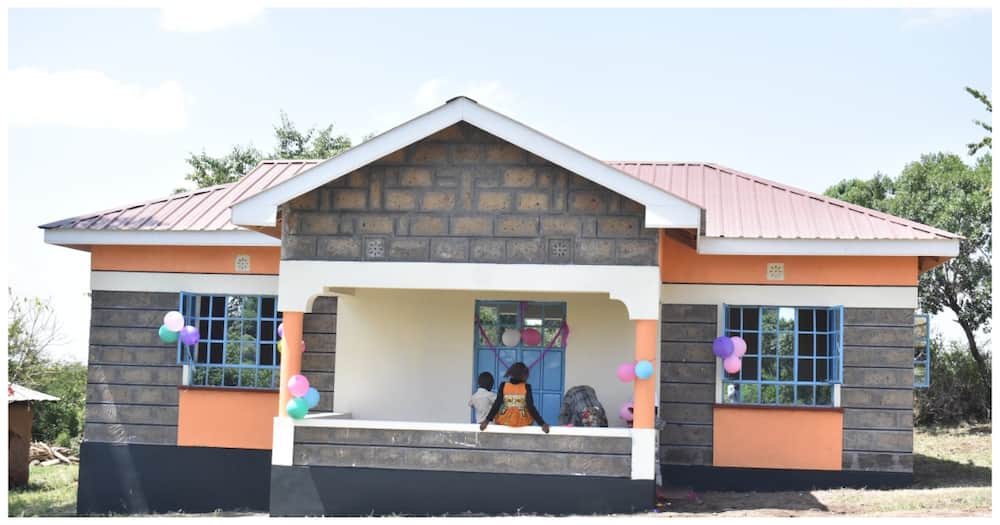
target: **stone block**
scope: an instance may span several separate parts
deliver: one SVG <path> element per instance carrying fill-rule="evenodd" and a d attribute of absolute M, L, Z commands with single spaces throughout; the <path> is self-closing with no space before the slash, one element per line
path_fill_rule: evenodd
<path fill-rule="evenodd" d="M 504 170 L 503 177 L 503 184 L 505 187 L 520 188 L 527 188 L 535 186 L 536 182 L 536 173 L 533 168 L 517 167 Z"/>
<path fill-rule="evenodd" d="M 447 218 L 443 216 L 436 216 L 420 215 L 412 218 L 410 226 L 410 234 L 421 236 L 446 235 L 448 231 L 448 225 Z"/>
<path fill-rule="evenodd" d="M 707 342 L 711 343 L 717 336 L 716 324 L 700 323 L 664 323 L 660 326 L 662 331 L 661 338 L 665 341 L 696 342 Z"/>
<path fill-rule="evenodd" d="M 662 446 L 660 449 L 660 458 L 662 463 L 667 464 L 692 465 L 713 465 L 713 452 L 711 447 L 680 447 Z"/>
<path fill-rule="evenodd" d="M 617 264 L 646 265 L 654 266 L 657 264 L 656 241 L 644 239 L 622 239 L 617 241 Z"/>
<path fill-rule="evenodd" d="M 885 389 L 852 387 L 844 386 L 841 394 L 842 406 L 846 408 L 872 408 L 879 407 L 912 409 L 913 403 L 913 391 L 912 387 L 905 389 Z"/>
<path fill-rule="evenodd" d="M 385 190 L 385 209 L 395 211 L 406 211 L 415 210 L 417 206 L 417 194 L 410 190 Z"/>
<path fill-rule="evenodd" d="M 661 343 L 661 359 L 664 361 L 694 363 L 714 363 L 716 359 L 712 351 L 711 342 L 694 342 L 672 341 L 666 341 Z"/>
<path fill-rule="evenodd" d="M 469 260 L 469 243 L 468 239 L 451 238 L 435 238 L 431 240 L 431 259 L 434 261 L 441 261 L 446 262 L 450 261 L 465 262 Z"/>
<path fill-rule="evenodd" d="M 428 187 L 432 185 L 433 181 L 433 174 L 431 170 L 427 168 L 404 168 L 399 174 L 399 185 L 406 187 Z"/>
<path fill-rule="evenodd" d="M 501 239 L 491 239 L 475 239 L 471 241 L 470 250 L 470 258 L 472 262 L 489 263 L 500 263 L 505 261 L 505 241 Z"/>
<path fill-rule="evenodd" d="M 332 191 L 332 208 L 338 210 L 364 210 L 367 206 L 367 193 L 365 190 L 353 189 L 337 189 Z"/>
<path fill-rule="evenodd" d="M 580 191 L 572 191 L 570 194 L 570 204 L 569 211 L 575 213 L 602 214 L 606 212 L 607 203 L 605 194 L 600 191 L 582 190 Z"/>
<path fill-rule="evenodd" d="M 517 196 L 517 210 L 528 212 L 541 212 L 548 211 L 549 207 L 549 194 L 542 192 L 519 192 Z"/>
<path fill-rule="evenodd" d="M 512 193 L 508 191 L 497 191 L 490 190 L 486 191 L 480 191 L 478 195 L 476 208 L 480 211 L 486 212 L 507 211 L 511 209 L 512 201 Z"/>
<path fill-rule="evenodd" d="M 844 333 L 844 345 L 849 346 L 912 347 L 913 343 L 914 332 L 912 326 L 902 327 L 864 326 L 845 326 Z"/>
<path fill-rule="evenodd" d="M 669 362 L 661 364 L 661 381 L 667 382 L 696 383 L 714 384 L 716 377 L 716 370 L 715 363 L 691 363 Z"/>
<path fill-rule="evenodd" d="M 349 237 L 323 237 L 318 244 L 318 256 L 325 259 L 356 259 L 360 257 L 361 253 L 360 242 L 356 239 Z"/>
<path fill-rule="evenodd" d="M 282 259 L 290 260 L 301 259 L 311 259 L 315 257 L 317 246 L 316 237 L 303 235 L 294 235 L 285 238 L 282 242 L 281 253 Z"/>
<path fill-rule="evenodd" d="M 672 423 L 688 423 L 709 424 L 713 424 L 713 405 L 705 403 L 661 403 L 659 412 L 661 417 L 665 422 Z"/>
<path fill-rule="evenodd" d="M 597 218 L 597 233 L 598 237 L 613 238 L 623 238 L 636 237 L 640 228 L 639 217 L 615 216 L 604 216 Z"/>
<path fill-rule="evenodd" d="M 289 202 L 289 206 L 294 210 L 316 210 L 319 206 L 319 191 L 313 190 L 296 198 Z"/>
<path fill-rule="evenodd" d="M 553 216 L 541 216 L 541 235 L 564 235 L 575 236 L 579 234 L 580 230 L 580 217 L 564 215 L 557 215 Z"/>
<path fill-rule="evenodd" d="M 545 262 L 545 254 L 542 241 L 541 239 L 525 239 L 521 240 L 509 240 L 507 246 L 507 262 L 511 263 L 540 264 Z"/>
<path fill-rule="evenodd" d="M 451 210 L 455 207 L 456 197 L 455 192 L 451 191 L 428 191 L 423 194 L 421 201 L 421 209 L 427 211 L 442 211 Z"/>
<path fill-rule="evenodd" d="M 615 260 L 615 246 L 613 240 L 603 239 L 577 239 L 575 249 L 575 256 L 577 264 L 614 264 Z"/>
<path fill-rule="evenodd" d="M 705 403 L 712 404 L 715 400 L 715 385 L 697 384 L 661 383 L 661 403 Z"/>
<path fill-rule="evenodd" d="M 849 326 L 854 325 L 883 326 L 899 326 L 912 327 L 914 322 L 914 311 L 910 309 L 882 308 L 844 308 L 844 324 Z"/>
<path fill-rule="evenodd" d="M 908 409 L 888 409 L 884 408 L 862 409 L 845 408 L 844 413 L 844 427 L 854 429 L 892 429 L 911 430 L 913 426 L 913 411 Z"/>
<path fill-rule="evenodd" d="M 428 259 L 429 244 L 428 239 L 396 238 L 390 240 L 389 254 L 389 258 L 395 260 L 424 261 Z"/>
<path fill-rule="evenodd" d="M 713 440 L 712 425 L 706 425 L 685 424 L 677 423 L 666 423 L 664 427 L 660 432 L 661 443 L 679 445 L 690 445 L 713 446 Z"/>
<path fill-rule="evenodd" d="M 492 217 L 486 216 L 461 216 L 457 217 L 451 217 L 450 222 L 451 222 L 450 233 L 454 235 L 483 236 L 491 236 L 493 232 L 493 221 Z"/>
<path fill-rule="evenodd" d="M 908 453 L 913 451 L 913 430 L 854 430 L 846 429 L 844 433 L 844 451 L 859 451 L 888 452 L 899 452 Z"/>
<path fill-rule="evenodd" d="M 717 305 L 695 305 L 673 304 L 663 304 L 661 307 L 661 319 L 665 322 L 684 322 L 717 323 Z"/>
<path fill-rule="evenodd" d="M 878 387 L 893 387 L 900 388 L 911 387 L 913 384 L 913 372 L 912 368 L 899 369 L 895 368 L 869 368 L 845 367 L 843 380 L 845 386 Z"/>
<path fill-rule="evenodd" d="M 327 235 L 334 234 L 338 231 L 340 216 L 337 214 L 320 212 L 322 213 L 303 213 L 299 214 L 299 225 L 298 229 L 300 233 L 310 235 Z"/>
<path fill-rule="evenodd" d="M 368 215 L 358 217 L 357 222 L 357 228 L 359 233 L 368 234 L 391 234 L 393 231 L 394 221 L 393 217 L 386 215 Z"/>
<path fill-rule="evenodd" d="M 486 160 L 488 163 L 501 164 L 524 164 L 526 161 L 526 151 L 518 147 L 508 143 L 500 143 L 498 144 L 490 144 L 486 146 Z"/>
<path fill-rule="evenodd" d="M 538 236 L 539 217 L 516 215 L 506 215 L 498 217 L 496 221 L 495 232 L 496 236 L 513 237 L 519 237 Z"/>
<path fill-rule="evenodd" d="M 484 155 L 483 150 L 483 146 L 479 144 L 454 144 L 452 147 L 452 155 L 453 161 L 457 164 L 471 164 L 481 162 Z"/>
<path fill-rule="evenodd" d="M 410 161 L 415 164 L 439 164 L 447 162 L 448 158 L 448 150 L 446 144 L 440 143 L 422 142 L 414 145 L 408 148 Z"/>

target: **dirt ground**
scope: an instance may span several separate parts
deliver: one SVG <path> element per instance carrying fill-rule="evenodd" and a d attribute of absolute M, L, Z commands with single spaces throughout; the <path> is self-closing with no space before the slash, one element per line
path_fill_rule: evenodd
<path fill-rule="evenodd" d="M 992 438 L 990 425 L 915 430 L 914 487 L 907 489 L 883 490 L 847 489 L 762 493 L 752 492 L 694 492 L 682 487 L 668 489 L 668 499 L 657 508 L 657 515 L 676 517 L 710 516 L 730 517 L 844 516 L 941 517 L 990 516 L 992 511 L 992 479 L 991 466 Z"/>

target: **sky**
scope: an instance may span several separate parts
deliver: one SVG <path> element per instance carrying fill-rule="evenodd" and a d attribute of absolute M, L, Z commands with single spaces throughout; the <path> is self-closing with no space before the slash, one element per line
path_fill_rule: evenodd
<path fill-rule="evenodd" d="M 819 193 L 841 179 L 870 177 L 877 172 L 893 175 L 925 153 L 944 151 L 966 156 L 965 144 L 981 137 L 971 119 L 990 119 L 980 104 L 962 90 L 967 84 L 991 94 L 991 22 L 988 10 L 307 10 L 241 9 L 230 6 L 223 9 L 9 10 L 7 93 L 8 121 L 8 283 L 16 295 L 50 298 L 63 325 L 67 340 L 53 350 L 62 358 L 86 360 L 89 325 L 89 253 L 44 244 L 39 224 L 166 195 L 184 183 L 189 152 L 223 155 L 232 145 L 252 143 L 264 152 L 273 149 L 273 128 L 282 110 L 301 128 L 331 124 L 356 141 L 368 133 L 381 132 L 462 93 L 587 153 L 606 160 L 708 161 Z M 934 319 L 933 328 L 954 339 L 962 336 L 948 314 Z"/>

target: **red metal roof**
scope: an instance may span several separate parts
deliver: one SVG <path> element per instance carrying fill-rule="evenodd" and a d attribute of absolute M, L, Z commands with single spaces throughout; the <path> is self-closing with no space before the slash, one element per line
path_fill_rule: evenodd
<path fill-rule="evenodd" d="M 957 239 L 956 235 L 917 223 L 709 163 L 613 161 L 607 163 L 622 172 L 695 204 L 705 210 L 704 237 L 786 239 Z M 164 198 L 46 224 L 40 227 L 47 229 L 170 231 L 213 231 L 244 230 L 230 222 L 230 206 L 293 177 L 322 162 L 318 160 L 269 160 L 262 162 L 237 182 L 201 189 Z"/>
<path fill-rule="evenodd" d="M 958 239 L 957 235 L 880 212 L 771 181 L 713 164 L 668 162 L 612 161 L 608 164 L 636 178 L 693 203 L 705 210 L 704 237 L 787 239 Z"/>
<path fill-rule="evenodd" d="M 250 196 L 290 178 L 321 162 L 317 160 L 267 160 L 260 163 L 237 182 L 204 188 L 163 198 L 45 224 L 40 228 L 49 229 L 117 230 L 144 231 L 219 231 L 244 230 L 230 222 L 230 206 L 243 198 Z"/>

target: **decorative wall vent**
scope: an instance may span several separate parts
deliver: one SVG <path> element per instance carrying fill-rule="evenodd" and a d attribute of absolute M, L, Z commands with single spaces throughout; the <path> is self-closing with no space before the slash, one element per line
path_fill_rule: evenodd
<path fill-rule="evenodd" d="M 249 255 L 236 255 L 234 262 L 234 269 L 236 273 L 249 273 L 251 270 L 251 260 Z"/>
<path fill-rule="evenodd" d="M 776 281 L 784 281 L 784 263 L 767 263 L 767 280 Z"/>
<path fill-rule="evenodd" d="M 550 262 L 570 262 L 572 258 L 571 249 L 571 239 L 549 239 L 548 244 L 548 253 Z"/>
<path fill-rule="evenodd" d="M 366 240 L 366 257 L 372 259 L 384 258 L 385 253 L 384 248 L 384 239 L 378 238 L 370 238 Z"/>

